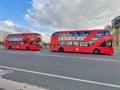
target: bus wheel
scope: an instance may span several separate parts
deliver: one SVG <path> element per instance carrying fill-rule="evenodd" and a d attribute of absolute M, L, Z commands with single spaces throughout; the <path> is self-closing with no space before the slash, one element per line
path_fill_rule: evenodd
<path fill-rule="evenodd" d="M 96 54 L 100 54 L 100 50 L 99 49 L 95 49 L 93 53 Z"/>
<path fill-rule="evenodd" d="M 59 48 L 59 52 L 64 52 L 64 49 L 63 48 Z"/>
<path fill-rule="evenodd" d="M 11 49 L 11 46 L 9 46 L 8 49 Z"/>
<path fill-rule="evenodd" d="M 26 47 L 26 50 L 29 50 L 29 47 Z"/>

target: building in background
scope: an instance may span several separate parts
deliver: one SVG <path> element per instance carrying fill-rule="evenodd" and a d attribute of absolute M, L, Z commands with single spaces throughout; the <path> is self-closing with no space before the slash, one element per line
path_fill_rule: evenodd
<path fill-rule="evenodd" d="M 117 17 L 112 20 L 112 28 L 113 32 L 112 30 L 114 37 L 114 46 L 120 47 L 120 16 Z"/>

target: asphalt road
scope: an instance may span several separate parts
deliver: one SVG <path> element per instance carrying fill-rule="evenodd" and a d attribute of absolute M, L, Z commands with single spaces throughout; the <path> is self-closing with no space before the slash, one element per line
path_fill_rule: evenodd
<path fill-rule="evenodd" d="M 92 54 L 72 53 L 68 53 L 50 52 L 50 51 L 46 49 L 41 51 L 34 51 L 14 50 L 7 50 L 9 49 L 0 48 L 0 69 L 5 70 L 10 70 L 14 71 L 1 77 L 15 81 L 35 85 L 46 88 L 52 90 L 120 90 L 120 52 L 117 52 L 113 55 L 96 55 Z"/>

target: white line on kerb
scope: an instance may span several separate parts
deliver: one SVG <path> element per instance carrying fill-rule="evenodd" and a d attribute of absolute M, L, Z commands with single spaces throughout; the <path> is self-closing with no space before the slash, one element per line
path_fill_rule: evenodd
<path fill-rule="evenodd" d="M 12 70 L 24 72 L 29 73 L 41 75 L 53 77 L 64 79 L 75 81 L 86 83 L 99 85 L 112 87 L 116 88 L 120 88 L 120 85 L 110 84 L 104 83 L 93 81 L 81 79 L 71 77 L 63 76 L 52 74 L 40 72 L 33 71 L 27 70 L 16 68 L 9 67 L 5 66 L 0 66 L 0 68 L 11 69 Z"/>

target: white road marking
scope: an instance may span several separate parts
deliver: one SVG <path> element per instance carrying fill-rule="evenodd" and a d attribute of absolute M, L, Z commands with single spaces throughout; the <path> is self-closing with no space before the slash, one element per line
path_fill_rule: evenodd
<path fill-rule="evenodd" d="M 0 76 L 5 76 L 3 75 L 9 74 L 13 72 L 12 70 L 6 70 L 0 69 Z"/>
<path fill-rule="evenodd" d="M 9 69 L 13 70 L 18 71 L 29 73 L 41 75 L 53 77 L 64 79 L 75 81 L 86 83 L 99 85 L 111 87 L 118 88 L 120 88 L 120 85 L 111 84 L 98 82 L 89 80 L 80 79 L 71 77 L 63 76 L 52 74 L 40 72 L 33 71 L 27 70 L 16 68 L 3 66 L 0 66 L 0 68 Z"/>
<path fill-rule="evenodd" d="M 120 63 L 120 60 L 115 59 L 117 60 L 108 59 L 96 58 L 87 57 L 89 58 L 82 57 L 80 56 L 81 57 L 75 56 L 68 56 L 56 55 L 48 54 L 44 54 L 36 52 L 37 53 L 32 53 L 28 51 L 23 52 L 22 50 L 22 52 L 14 51 L 6 51 L 8 52 L 4 51 L 0 51 L 0 52 L 5 53 L 11 53 L 16 54 L 14 53 L 21 54 L 34 55 L 46 56 L 44 57 L 48 56 L 49 57 L 57 57 L 66 58 L 70 58 L 77 59 L 75 58 L 80 59 L 82 59 L 86 61 L 86 60 L 93 61 L 102 61 L 107 62 Z"/>
<path fill-rule="evenodd" d="M 38 54 L 41 52 L 34 52 Z"/>

